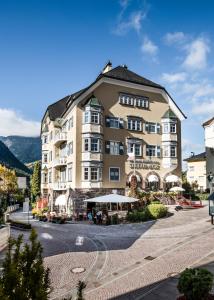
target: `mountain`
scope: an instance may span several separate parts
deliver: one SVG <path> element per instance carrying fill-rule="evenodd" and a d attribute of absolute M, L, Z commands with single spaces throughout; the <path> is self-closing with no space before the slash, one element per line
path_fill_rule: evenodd
<path fill-rule="evenodd" d="M 2 141 L 17 158 L 23 163 L 28 163 L 36 161 L 41 159 L 41 141 L 40 137 L 32 137 L 12 136 L 8 136 L 6 137 L 0 136 L 0 141 Z"/>
<path fill-rule="evenodd" d="M 17 170 L 16 171 L 16 173 L 21 174 L 27 174 L 29 175 L 31 171 L 21 162 L 17 159 L 14 155 L 3 142 L 0 141 L 0 164 L 4 165 L 9 168 Z"/>

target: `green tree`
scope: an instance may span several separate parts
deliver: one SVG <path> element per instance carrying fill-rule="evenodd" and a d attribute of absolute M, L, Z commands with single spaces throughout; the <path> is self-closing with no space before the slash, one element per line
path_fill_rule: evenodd
<path fill-rule="evenodd" d="M 30 244 L 27 243 L 23 245 L 23 236 L 21 235 L 16 239 L 9 239 L 9 245 L 7 254 L 5 259 L 3 263 L 3 269 L 2 274 L 0 278 L 0 299 L 5 300 L 47 300 L 50 292 L 50 288 L 49 269 L 45 269 L 43 264 L 42 253 L 42 247 L 39 241 L 37 241 L 37 234 L 35 230 L 32 230 L 29 238 Z"/>
<path fill-rule="evenodd" d="M 9 202 L 11 195 L 15 193 L 18 189 L 17 178 L 14 170 L 8 169 L 7 167 L 0 165 L 0 223 L 4 222 L 3 221 L 3 216 L 6 209 L 9 204 Z"/>
<path fill-rule="evenodd" d="M 34 165 L 33 174 L 31 180 L 31 193 L 34 201 L 36 198 L 36 197 L 40 195 L 41 176 L 41 164 L 38 160 L 37 163 L 36 161 Z"/>

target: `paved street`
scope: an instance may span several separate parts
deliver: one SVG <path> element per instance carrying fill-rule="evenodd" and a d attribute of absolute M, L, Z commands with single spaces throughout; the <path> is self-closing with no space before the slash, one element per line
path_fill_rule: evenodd
<path fill-rule="evenodd" d="M 87 288 L 85 294 L 85 299 L 144 299 L 148 300 L 159 299 L 175 299 L 177 294 L 176 287 L 176 275 L 188 266 L 206 264 L 213 261 L 214 247 L 214 226 L 210 225 L 207 206 L 203 209 L 175 212 L 173 216 L 164 219 L 138 224 L 133 224 L 106 226 L 100 226 L 84 224 L 70 224 L 60 225 L 30 220 L 38 233 L 44 249 L 45 263 L 51 270 L 51 278 L 54 289 L 50 297 L 56 300 L 73 294 L 78 280 L 83 280 L 87 282 Z M 26 220 L 27 216 L 22 213 L 16 213 L 11 217 Z M 13 237 L 23 232 L 26 241 L 29 233 L 16 230 L 12 230 Z M 72 269 L 78 267 L 84 268 L 82 273 L 73 273 Z"/>

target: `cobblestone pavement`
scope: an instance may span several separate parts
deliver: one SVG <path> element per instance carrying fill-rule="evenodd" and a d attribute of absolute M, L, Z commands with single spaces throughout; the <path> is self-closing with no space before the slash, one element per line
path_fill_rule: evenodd
<path fill-rule="evenodd" d="M 109 226 L 100 226 L 84 224 L 71 224 L 59 225 L 31 220 L 32 224 L 36 229 L 44 249 L 45 263 L 51 270 L 51 278 L 54 288 L 50 298 L 57 300 L 73 294 L 78 280 L 85 280 L 87 284 L 85 295 L 85 300 L 126 299 L 160 299 L 154 294 L 166 279 L 172 277 L 187 267 L 192 265 L 199 264 L 214 253 L 214 226 L 210 225 L 207 207 L 200 209 L 176 212 L 169 218 L 138 224 L 129 224 Z M 173 278 L 166 282 L 170 288 L 166 291 L 165 299 L 175 299 L 177 294 Z M 20 213 L 12 214 L 12 218 L 26 220 L 26 215 Z M 85 272 L 77 274 L 73 273 L 72 268 L 83 267 Z M 12 235 L 17 236 L 21 231 L 12 230 Z M 28 238 L 28 232 L 24 232 L 24 239 Z M 172 297 L 172 289 L 176 295 Z"/>

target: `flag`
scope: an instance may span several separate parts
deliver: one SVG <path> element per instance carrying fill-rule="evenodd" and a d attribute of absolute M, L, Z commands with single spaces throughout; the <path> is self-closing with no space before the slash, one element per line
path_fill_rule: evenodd
<path fill-rule="evenodd" d="M 135 158 L 135 153 L 134 152 L 130 152 L 126 154 L 128 154 L 128 160 L 134 160 Z"/>

